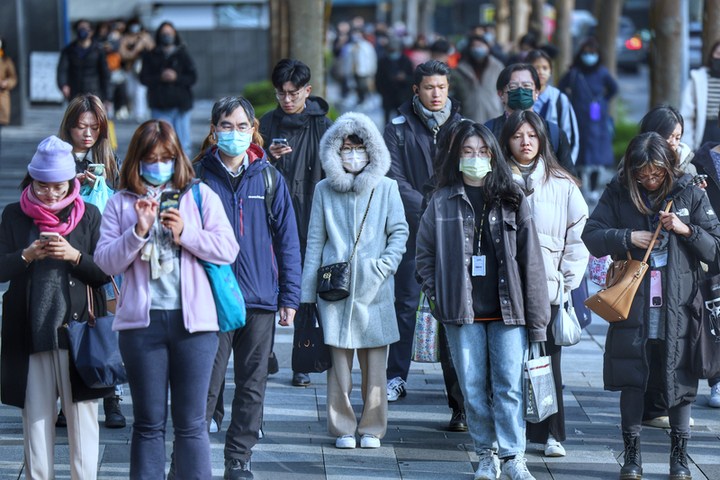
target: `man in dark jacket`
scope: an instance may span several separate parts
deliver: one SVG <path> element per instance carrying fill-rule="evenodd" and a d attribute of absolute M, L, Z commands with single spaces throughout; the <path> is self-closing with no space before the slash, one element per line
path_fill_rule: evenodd
<path fill-rule="evenodd" d="M 412 341 L 415 329 L 415 315 L 419 303 L 420 287 L 415 277 L 415 262 L 416 238 L 420 219 L 423 212 L 423 188 L 433 174 L 433 164 L 438 136 L 445 128 L 462 117 L 457 113 L 460 106 L 458 102 L 448 97 L 450 67 L 442 62 L 431 60 L 418 66 L 414 73 L 413 97 L 398 108 L 401 115 L 393 119 L 385 128 L 383 136 L 391 156 L 392 162 L 388 176 L 397 181 L 410 231 L 406 252 L 395 276 L 395 305 L 400 335 L 400 340 L 390 346 L 387 371 L 388 385 L 387 389 L 388 401 L 394 401 L 406 395 L 406 383 L 411 360 Z M 467 430 L 462 395 L 454 369 L 447 353 L 444 335 L 440 342 L 440 352 L 449 406 L 454 412 L 448 429 L 455 430 Z"/>
<path fill-rule="evenodd" d="M 111 98 L 110 91 L 110 74 L 106 59 L 106 54 L 101 45 L 92 39 L 93 31 L 90 24 L 87 20 L 79 20 L 75 25 L 75 31 L 77 35 L 77 39 L 62 50 L 57 69 L 57 83 L 65 98 L 69 100 L 82 93 L 91 93 L 97 95 L 105 102 L 109 102 Z"/>
<path fill-rule="evenodd" d="M 310 95 L 312 87 L 309 83 L 311 76 L 311 70 L 299 60 L 283 59 L 275 67 L 271 77 L 279 104 L 277 108 L 260 117 L 260 132 L 270 160 L 289 183 L 288 187 L 296 217 L 299 237 L 301 258 L 304 258 L 314 190 L 316 184 L 323 178 L 319 152 L 319 141 L 333 122 L 326 116 L 330 107 L 323 98 Z M 293 371 L 292 386 L 305 386 L 310 384 L 309 374 Z M 278 364 L 275 354 L 271 352 L 269 374 L 276 373 Z M 284 139 L 288 144 L 274 143 L 274 139 Z"/>
<path fill-rule="evenodd" d="M 516 110 L 533 110 L 533 105 L 539 96 L 540 80 L 536 70 L 532 65 L 517 63 L 507 67 L 499 74 L 496 84 L 497 93 L 505 109 L 503 114 L 485 123 L 499 141 L 501 130 L 508 116 Z M 560 165 L 572 175 L 576 175 L 576 170 L 572 160 L 570 143 L 565 132 L 554 123 L 543 119 L 554 154 Z"/>
<path fill-rule="evenodd" d="M 220 341 L 211 377 L 206 421 L 210 424 L 225 376 L 231 349 L 234 353 L 234 378 L 236 387 L 232 407 L 232 419 L 226 435 L 224 480 L 254 478 L 249 469 L 249 461 L 259 437 L 267 379 L 268 357 L 270 353 L 275 313 L 279 312 L 281 326 L 291 326 L 300 300 L 301 272 L 300 253 L 295 216 L 288 187 L 281 175 L 276 175 L 276 188 L 270 220 L 264 199 L 266 192 L 263 170 L 271 168 L 261 147 L 250 141 L 253 136 L 254 108 L 243 97 L 224 97 L 213 106 L 211 131 L 217 144 L 210 146 L 195 167 L 197 176 L 208 184 L 220 197 L 231 224 L 235 230 L 241 253 L 231 266 L 245 298 L 247 313 L 246 325 L 239 330 L 219 333 Z"/>
<path fill-rule="evenodd" d="M 186 153 L 191 152 L 190 111 L 193 106 L 193 97 L 191 88 L 197 79 L 195 65 L 186 48 L 182 45 L 180 37 L 170 22 L 163 22 L 156 32 L 156 48 L 144 55 L 142 69 L 140 75 L 140 82 L 148 88 L 148 103 L 151 110 L 152 118 L 165 120 L 173 126 Z"/>
<path fill-rule="evenodd" d="M 390 122 L 391 116 L 405 101 L 409 100 L 412 96 L 413 67 L 410 59 L 402 53 L 400 40 L 395 38 L 389 41 L 387 48 L 387 54 L 379 60 L 375 80 L 376 88 L 382 97 L 383 108 L 385 112 L 385 118 L 386 124 Z"/>

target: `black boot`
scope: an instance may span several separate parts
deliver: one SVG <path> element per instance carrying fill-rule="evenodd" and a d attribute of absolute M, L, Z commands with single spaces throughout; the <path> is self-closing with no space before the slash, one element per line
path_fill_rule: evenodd
<path fill-rule="evenodd" d="M 113 396 L 104 398 L 103 402 L 105 418 L 105 428 L 122 428 L 126 426 L 126 420 L 121 411 L 119 403 L 121 399 L 118 395 L 113 395 Z"/>
<path fill-rule="evenodd" d="M 642 480 L 642 464 L 640 442 L 640 436 L 634 436 L 623 434 L 623 438 L 625 447 L 624 458 L 624 464 L 621 470 L 619 478 L 621 480 Z"/>
<path fill-rule="evenodd" d="M 672 446 L 670 458 L 670 480 L 691 480 L 691 474 L 688 461 L 687 452 L 687 439 L 683 438 L 678 435 L 671 434 L 671 444 Z"/>

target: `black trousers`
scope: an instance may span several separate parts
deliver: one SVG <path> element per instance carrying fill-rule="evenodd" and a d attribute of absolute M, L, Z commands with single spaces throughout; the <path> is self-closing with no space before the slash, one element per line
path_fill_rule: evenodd
<path fill-rule="evenodd" d="M 262 421 L 263 406 L 267 382 L 268 357 L 270 353 L 275 312 L 259 309 L 248 309 L 246 324 L 243 328 L 230 332 L 220 332 L 218 349 L 212 371 L 207 401 L 206 419 L 209 423 L 213 417 L 224 383 L 229 358 L 232 350 L 234 357 L 234 372 L 235 392 L 232 404 L 231 422 L 227 432 L 224 454 L 226 459 L 239 459 L 245 461 L 249 460 L 252 454 L 252 449 L 258 441 L 258 436 Z"/>
<path fill-rule="evenodd" d="M 551 321 L 547 328 L 547 332 L 546 353 L 551 357 L 551 361 L 558 405 L 558 412 L 539 423 L 535 424 L 526 422 L 526 436 L 529 442 L 545 444 L 550 434 L 561 443 L 566 440 L 562 382 L 561 359 L 561 353 L 562 347 L 555 345 L 555 341 L 552 331 L 552 326 L 559 310 L 559 306 L 553 305 L 551 308 Z"/>

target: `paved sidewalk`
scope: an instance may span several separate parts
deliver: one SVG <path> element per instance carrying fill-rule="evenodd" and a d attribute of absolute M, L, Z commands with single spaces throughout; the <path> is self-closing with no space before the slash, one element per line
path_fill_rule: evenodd
<path fill-rule="evenodd" d="M 406 397 L 390 405 L 388 432 L 379 450 L 337 450 L 326 430 L 326 378 L 324 374 L 311 374 L 312 386 L 299 388 L 291 386 L 290 354 L 293 329 L 278 327 L 275 350 L 280 362 L 280 373 L 269 378 L 263 425 L 265 436 L 256 447 L 251 465 L 257 479 L 392 479 L 415 480 L 428 479 L 471 480 L 478 463 L 468 433 L 450 433 L 443 430 L 450 416 L 439 364 L 413 364 Z M 619 394 L 604 391 L 602 380 L 602 354 L 607 324 L 596 318 L 578 345 L 564 349 L 563 373 L 565 385 L 564 395 L 568 439 L 564 444 L 568 454 L 565 458 L 544 458 L 539 445 L 529 445 L 527 451 L 529 469 L 538 480 L 558 479 L 617 479 L 622 457 L 622 441 L 619 428 Z M 0 209 L 19 198 L 18 185 L 39 140 L 56 132 L 64 110 L 59 107 L 42 107 L 31 110 L 26 127 L 4 127 L 0 158 Z M 720 411 L 707 407 L 709 391 L 706 381 L 701 381 L 700 394 L 691 414 L 696 421 L 689 447 L 694 479 L 720 480 Z M 128 388 L 121 407 L 128 420 L 128 427 L 117 430 L 104 429 L 104 419 L 100 408 L 101 444 L 98 479 L 128 478 L 132 414 L 131 397 Z M 22 416 L 18 408 L 0 406 L 0 480 L 23 478 Z M 667 479 L 670 440 L 666 431 L 647 427 L 643 433 L 644 479 Z M 228 370 L 225 398 L 226 417 L 221 433 L 211 434 L 214 479 L 222 479 L 224 435 L 228 425 L 234 390 L 232 361 Z M 193 140 L 197 145 L 206 133 L 211 102 L 198 102 L 192 114 Z M 59 479 L 70 478 L 66 430 L 57 429 L 56 474 Z M 123 155 L 136 124 L 118 122 L 119 154 Z M 358 415 L 362 406 L 358 387 L 351 395 Z M 172 424 L 169 420 L 166 446 L 168 463 L 172 440 Z M 357 364 L 352 374 L 356 385 L 361 383 Z"/>

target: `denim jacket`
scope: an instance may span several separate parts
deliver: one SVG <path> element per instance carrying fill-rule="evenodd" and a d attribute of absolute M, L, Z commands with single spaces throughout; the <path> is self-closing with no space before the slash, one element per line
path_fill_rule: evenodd
<path fill-rule="evenodd" d="M 416 261 L 417 271 L 422 281 L 422 289 L 434 305 L 433 316 L 442 323 L 457 325 L 473 323 L 474 319 L 472 300 L 472 286 L 469 270 L 474 244 L 474 212 L 462 184 L 442 188 L 434 194 L 421 220 L 417 238 Z M 489 217 L 491 239 L 494 243 L 498 264 L 498 291 L 503 320 L 506 325 L 526 325 L 530 342 L 546 341 L 546 328 L 550 320 L 550 306 L 547 289 L 544 279 L 544 268 L 541 249 L 528 200 L 523 196 L 517 211 L 505 202 L 492 201 Z"/>

